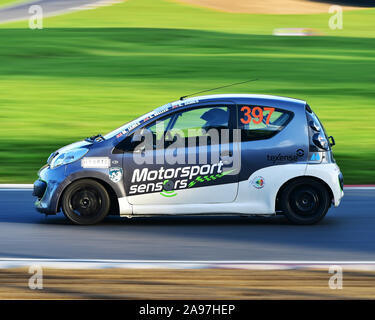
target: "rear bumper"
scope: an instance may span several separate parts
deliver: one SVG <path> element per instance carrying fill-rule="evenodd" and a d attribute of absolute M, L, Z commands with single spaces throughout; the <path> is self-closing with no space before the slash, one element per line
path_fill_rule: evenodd
<path fill-rule="evenodd" d="M 341 190 L 343 190 L 344 186 L 344 181 L 343 174 L 340 172 L 338 177 Z"/>
<path fill-rule="evenodd" d="M 335 207 L 339 206 L 340 202 L 344 195 L 343 188 L 344 181 L 343 180 L 343 176 L 337 164 L 333 163 L 326 164 L 312 164 L 307 166 L 306 175 L 314 176 L 321 179 L 328 185 L 332 192 L 333 198 L 333 203 Z"/>

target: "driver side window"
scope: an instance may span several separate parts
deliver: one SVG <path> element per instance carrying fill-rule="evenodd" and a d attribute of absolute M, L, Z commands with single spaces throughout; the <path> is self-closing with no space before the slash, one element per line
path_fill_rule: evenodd
<path fill-rule="evenodd" d="M 154 138 L 154 139 L 159 140 L 163 138 L 166 131 L 169 126 L 169 123 L 171 123 L 173 115 L 171 115 L 165 118 L 159 119 L 146 126 L 147 129 L 153 134 Z"/>
<path fill-rule="evenodd" d="M 154 150 L 158 144 L 158 146 L 162 145 L 166 147 L 176 140 L 176 135 L 182 136 L 181 138 L 185 139 L 185 146 L 189 145 L 188 140 L 194 139 L 198 147 L 199 143 L 199 137 L 207 137 L 207 139 L 202 139 L 202 141 L 207 141 L 208 145 L 216 142 L 220 143 L 221 135 L 220 129 L 232 129 L 231 108 L 225 105 L 217 105 L 215 106 L 209 106 L 190 109 L 174 113 L 158 119 L 143 127 L 145 129 L 152 133 L 153 138 Z M 115 148 L 123 152 L 133 152 L 140 141 L 134 143 L 132 140 L 134 133 L 122 140 L 122 142 Z M 212 134 L 212 129 L 217 131 L 218 135 L 218 139 L 214 140 L 210 134 Z M 164 137 L 169 136 L 168 139 Z M 141 128 L 139 127 L 136 132 Z M 162 139 L 165 139 L 163 143 Z"/>
<path fill-rule="evenodd" d="M 207 132 L 211 129 L 215 129 L 217 130 L 230 128 L 230 109 L 226 106 L 211 106 L 209 107 L 203 107 L 191 109 L 185 111 L 177 112 L 164 118 L 155 121 L 147 126 L 145 127 L 151 131 L 154 137 L 154 143 L 155 143 L 166 136 L 172 137 L 172 142 L 170 139 L 166 139 L 165 143 L 165 147 L 174 142 L 177 135 L 185 140 L 185 145 L 188 145 L 188 139 L 196 139 L 197 146 L 199 143 L 198 138 L 200 137 L 207 136 Z M 208 143 L 210 143 L 212 139 L 208 139 Z"/>
<path fill-rule="evenodd" d="M 225 106 L 218 106 L 216 107 L 209 107 L 197 108 L 179 112 L 174 114 L 167 118 L 157 121 L 148 127 L 148 129 L 155 133 L 158 138 L 164 133 L 157 129 L 157 122 L 159 127 L 159 128 L 170 131 L 171 135 L 177 132 L 182 132 L 185 138 L 198 137 L 204 135 L 206 131 L 213 128 L 218 129 L 229 129 L 229 109 Z"/>

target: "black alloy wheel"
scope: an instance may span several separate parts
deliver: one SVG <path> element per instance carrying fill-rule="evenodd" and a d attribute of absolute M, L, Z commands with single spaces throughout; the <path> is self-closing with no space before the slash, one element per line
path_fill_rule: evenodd
<path fill-rule="evenodd" d="M 95 224 L 103 220 L 108 214 L 110 206 L 110 200 L 107 190 L 99 183 L 90 179 L 84 179 L 71 183 L 64 192 L 62 200 L 62 208 L 65 215 L 72 223 L 83 225 L 88 225 Z"/>
<path fill-rule="evenodd" d="M 292 223 L 299 224 L 313 224 L 318 222 L 324 218 L 330 206 L 331 200 L 330 194 L 326 186 L 322 183 L 313 179 L 304 178 L 290 182 L 283 190 L 280 199 L 280 205 L 281 209 L 285 215 Z"/>

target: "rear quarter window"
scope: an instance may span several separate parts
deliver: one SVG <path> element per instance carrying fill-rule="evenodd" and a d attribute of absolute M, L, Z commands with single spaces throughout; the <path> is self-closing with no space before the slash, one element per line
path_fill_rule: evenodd
<path fill-rule="evenodd" d="M 284 129 L 292 119 L 294 115 L 292 112 L 276 108 L 263 106 L 239 105 L 238 108 L 238 127 L 241 131 L 241 137 L 242 141 L 250 141 L 268 139 L 274 136 Z"/>

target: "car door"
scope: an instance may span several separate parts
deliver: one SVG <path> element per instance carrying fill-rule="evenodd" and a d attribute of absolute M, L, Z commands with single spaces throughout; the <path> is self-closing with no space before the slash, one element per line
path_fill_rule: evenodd
<path fill-rule="evenodd" d="M 186 107 L 178 110 L 161 117 L 145 125 L 139 132 L 146 136 L 151 134 L 152 147 L 147 146 L 145 137 L 141 140 L 144 145 L 139 144 L 132 152 L 125 152 L 123 160 L 124 172 L 124 182 L 128 201 L 137 211 L 137 206 L 147 205 L 178 204 L 199 204 L 233 202 L 236 197 L 238 185 L 238 168 L 234 168 L 232 156 L 236 147 L 232 137 L 236 119 L 236 109 L 235 104 L 229 102 L 211 103 L 213 102 Z M 138 160 L 142 158 L 146 159 L 143 164 Z"/>

